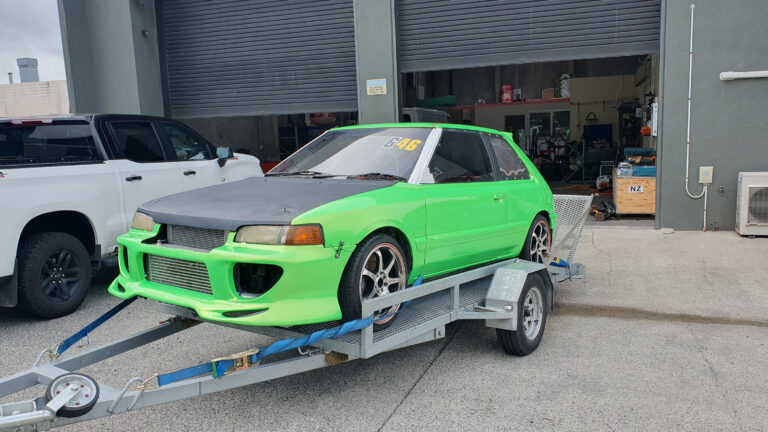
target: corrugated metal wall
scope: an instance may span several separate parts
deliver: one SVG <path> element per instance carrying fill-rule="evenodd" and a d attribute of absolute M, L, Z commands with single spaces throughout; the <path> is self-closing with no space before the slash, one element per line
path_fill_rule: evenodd
<path fill-rule="evenodd" d="M 661 0 L 547 0 L 525 1 L 503 0 L 397 0 L 400 68 L 404 72 L 421 71 L 496 65 L 632 55 L 659 52 Z"/>
<path fill-rule="evenodd" d="M 357 110 L 355 47 L 352 0 L 283 0 L 250 2 L 221 0 L 215 1 L 159 0 L 157 9 L 159 14 L 161 53 L 164 59 L 169 111 L 173 117 L 199 117 L 343 111 Z"/>

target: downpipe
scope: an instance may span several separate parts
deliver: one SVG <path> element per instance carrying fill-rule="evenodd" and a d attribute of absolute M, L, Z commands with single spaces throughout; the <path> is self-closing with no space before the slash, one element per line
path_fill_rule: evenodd
<path fill-rule="evenodd" d="M 690 27 L 689 50 L 689 62 L 688 85 L 687 108 L 686 146 L 685 186 L 685 190 L 688 196 L 693 199 L 699 199 L 704 197 L 703 231 L 706 231 L 707 225 L 707 185 L 703 186 L 702 192 L 696 195 L 692 194 L 689 188 L 690 149 L 691 143 L 691 127 L 692 83 L 693 55 L 693 44 L 694 16 L 695 4 L 690 4 Z"/>

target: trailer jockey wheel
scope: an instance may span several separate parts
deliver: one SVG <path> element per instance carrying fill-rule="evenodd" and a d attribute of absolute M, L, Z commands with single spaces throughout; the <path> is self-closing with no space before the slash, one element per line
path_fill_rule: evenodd
<path fill-rule="evenodd" d="M 48 386 L 45 393 L 46 401 L 49 402 L 69 386 L 76 386 L 80 388 L 80 392 L 75 397 L 60 408 L 56 415 L 63 417 L 79 417 L 89 412 L 95 405 L 99 397 L 99 388 L 95 380 L 84 374 L 70 373 L 61 375 L 53 380 Z"/>

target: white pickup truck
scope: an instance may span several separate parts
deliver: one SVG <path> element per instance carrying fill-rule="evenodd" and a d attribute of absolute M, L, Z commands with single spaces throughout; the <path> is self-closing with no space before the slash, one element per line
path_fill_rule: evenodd
<path fill-rule="evenodd" d="M 53 318 L 71 313 L 81 304 L 90 286 L 92 269 L 117 251 L 116 237 L 128 230 L 136 208 L 144 202 L 163 196 L 196 188 L 263 175 L 258 158 L 249 155 L 233 154 L 227 146 L 217 148 L 184 124 L 169 119 L 134 115 L 74 115 L 60 117 L 31 119 L 0 119 L 0 307 L 19 306 L 28 314 L 42 318 Z"/>

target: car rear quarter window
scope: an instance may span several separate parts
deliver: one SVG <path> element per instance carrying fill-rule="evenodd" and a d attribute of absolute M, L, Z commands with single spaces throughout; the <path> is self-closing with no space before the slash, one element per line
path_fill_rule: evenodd
<path fill-rule="evenodd" d="M 101 159 L 93 138 L 90 126 L 86 124 L 69 123 L 59 124 L 6 124 L 0 125 L 0 167 L 40 166 L 99 162 Z"/>
<path fill-rule="evenodd" d="M 110 123 L 115 142 L 120 153 L 124 158 L 132 161 L 141 163 L 150 162 L 159 162 L 167 160 L 162 148 L 161 144 L 151 122 L 137 121 L 116 121 Z"/>
<path fill-rule="evenodd" d="M 500 136 L 489 134 L 488 138 L 498 163 L 501 180 L 523 180 L 531 178 L 523 162 L 512 148 L 509 142 Z"/>
<path fill-rule="evenodd" d="M 429 171 L 433 178 L 435 183 L 453 183 L 494 181 L 493 169 L 487 149 L 481 135 L 476 132 L 444 129 L 439 143 L 429 165 Z"/>

